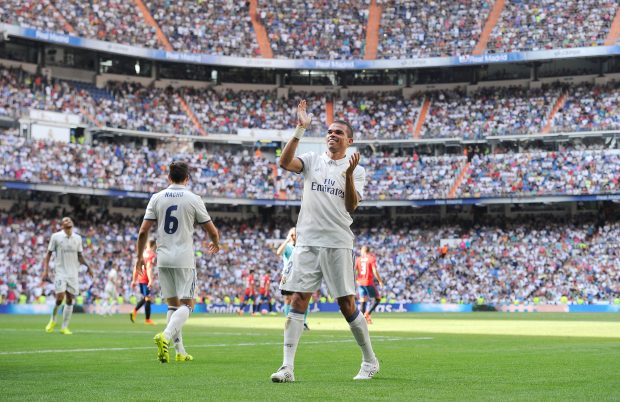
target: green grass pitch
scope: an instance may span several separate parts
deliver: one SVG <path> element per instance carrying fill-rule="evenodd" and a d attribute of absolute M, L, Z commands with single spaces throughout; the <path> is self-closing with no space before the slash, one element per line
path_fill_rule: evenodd
<path fill-rule="evenodd" d="M 381 370 L 372 381 L 358 382 L 351 380 L 359 368 L 361 355 L 344 320 L 338 314 L 318 313 L 309 316 L 311 331 L 303 333 L 296 360 L 296 384 L 273 384 L 269 376 L 281 364 L 283 316 L 248 317 L 193 314 L 184 331 L 185 347 L 195 358 L 194 362 L 161 364 L 157 361 L 153 335 L 163 329 L 164 316 L 154 316 L 159 325 L 152 327 L 142 324 L 143 315 L 132 325 L 126 315 L 109 317 L 74 314 L 71 327 L 74 336 L 44 333 L 48 316 L 0 316 L 0 400 L 41 400 L 64 401 L 132 400 L 289 401 L 301 400 L 324 401 L 431 401 L 435 400 L 482 401 L 540 400 L 545 401 L 581 400 L 588 401 L 620 400 L 620 314 L 514 314 L 492 313 L 452 314 L 376 314 L 370 327 L 374 348 L 381 362 Z"/>

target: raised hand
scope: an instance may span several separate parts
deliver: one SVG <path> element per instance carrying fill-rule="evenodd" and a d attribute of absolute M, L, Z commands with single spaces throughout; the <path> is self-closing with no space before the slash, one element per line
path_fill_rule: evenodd
<path fill-rule="evenodd" d="M 302 126 L 304 128 L 308 128 L 310 124 L 312 119 L 312 114 L 308 115 L 306 109 L 307 105 L 306 100 L 301 100 L 297 108 L 298 125 Z"/>
<path fill-rule="evenodd" d="M 358 152 L 354 152 L 349 161 L 349 166 L 347 169 L 346 174 L 351 176 L 353 172 L 358 164 L 360 160 L 360 153 Z"/>

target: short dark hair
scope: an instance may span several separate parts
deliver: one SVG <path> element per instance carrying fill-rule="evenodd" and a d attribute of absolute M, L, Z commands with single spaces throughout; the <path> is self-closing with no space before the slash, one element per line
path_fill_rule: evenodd
<path fill-rule="evenodd" d="M 353 129 L 350 123 L 344 120 L 336 120 L 332 122 L 345 125 L 348 129 L 350 134 L 346 135 L 350 138 L 353 138 Z"/>
<path fill-rule="evenodd" d="M 169 166 L 169 176 L 170 180 L 174 183 L 181 183 L 190 177 L 189 173 L 189 167 L 187 163 L 180 161 L 173 161 Z"/>

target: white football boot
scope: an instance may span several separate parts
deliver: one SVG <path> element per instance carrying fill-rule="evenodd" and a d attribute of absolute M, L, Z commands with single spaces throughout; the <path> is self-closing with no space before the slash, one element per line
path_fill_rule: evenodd
<path fill-rule="evenodd" d="M 352 379 L 356 380 L 368 380 L 372 379 L 375 374 L 379 372 L 380 367 L 378 359 L 375 356 L 375 361 L 371 363 L 366 362 L 362 362 L 360 370 L 357 375 Z"/>
<path fill-rule="evenodd" d="M 273 373 L 271 376 L 271 380 L 276 383 L 293 382 L 295 381 L 294 373 L 292 368 L 288 366 L 283 366 L 279 368 L 277 372 Z"/>

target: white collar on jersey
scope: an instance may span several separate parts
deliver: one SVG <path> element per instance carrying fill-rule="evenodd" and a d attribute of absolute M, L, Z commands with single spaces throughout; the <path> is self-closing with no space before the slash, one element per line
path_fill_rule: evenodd
<path fill-rule="evenodd" d="M 337 160 L 334 160 L 327 156 L 327 153 L 323 153 L 321 156 L 321 157 L 326 163 L 339 166 L 344 164 L 348 162 L 348 158 L 345 154 L 345 157 L 341 159 Z"/>
<path fill-rule="evenodd" d="M 168 189 L 184 189 L 187 187 L 181 184 L 174 184 L 174 183 L 169 185 Z"/>

